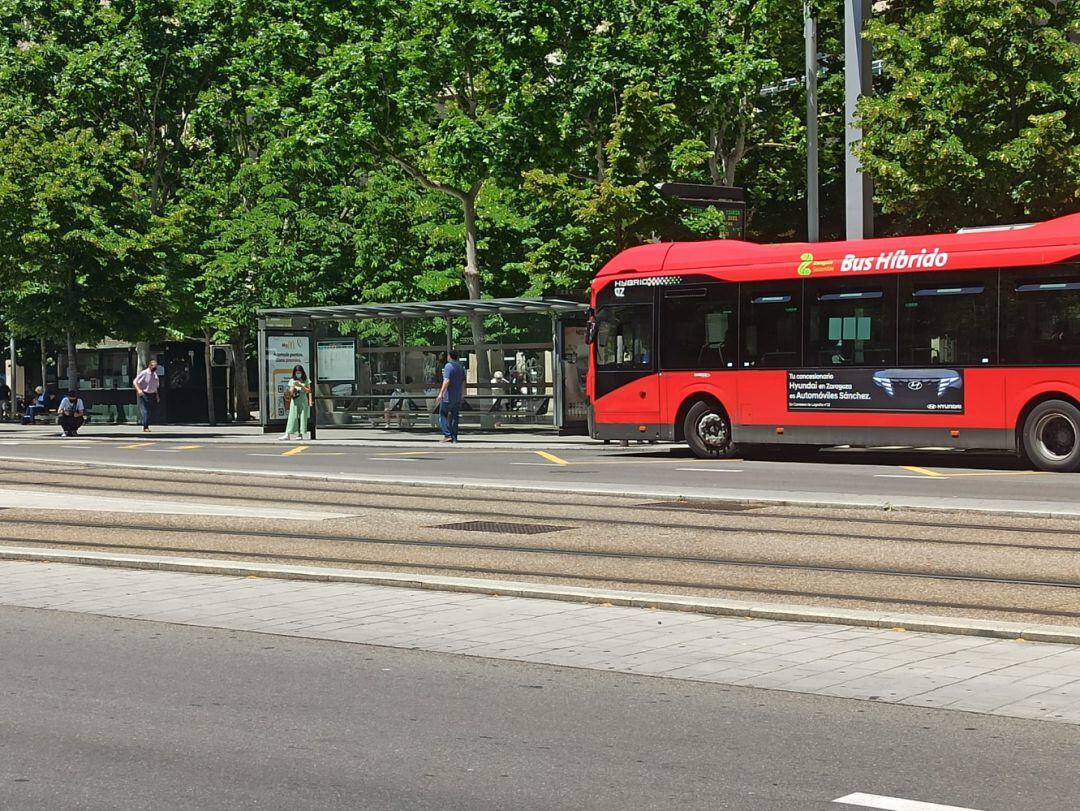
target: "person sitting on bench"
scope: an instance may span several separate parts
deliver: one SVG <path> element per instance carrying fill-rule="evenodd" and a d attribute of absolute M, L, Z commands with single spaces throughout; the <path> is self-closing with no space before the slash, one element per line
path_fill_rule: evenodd
<path fill-rule="evenodd" d="M 37 414 L 48 412 L 48 399 L 42 386 L 37 386 L 34 390 L 34 395 L 33 399 L 25 408 L 22 419 L 22 424 L 34 424 Z"/>
<path fill-rule="evenodd" d="M 76 437 L 79 429 L 84 423 L 85 406 L 83 401 L 75 390 L 70 390 L 66 397 L 62 399 L 58 407 L 58 420 L 62 430 L 61 436 L 68 437 Z"/>
<path fill-rule="evenodd" d="M 404 412 L 415 409 L 415 405 L 408 396 L 408 388 L 413 382 L 411 377 L 406 377 L 404 389 L 400 384 L 396 384 L 384 411 L 385 428 L 390 429 L 391 416 L 395 417 L 400 428 L 403 415 L 408 422 L 408 416 Z"/>

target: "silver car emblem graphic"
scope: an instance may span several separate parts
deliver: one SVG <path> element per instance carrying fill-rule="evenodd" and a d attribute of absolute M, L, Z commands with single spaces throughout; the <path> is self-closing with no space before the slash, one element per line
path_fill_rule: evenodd
<path fill-rule="evenodd" d="M 908 388 L 913 391 L 919 391 L 923 386 L 923 382 L 915 380 L 908 383 Z"/>

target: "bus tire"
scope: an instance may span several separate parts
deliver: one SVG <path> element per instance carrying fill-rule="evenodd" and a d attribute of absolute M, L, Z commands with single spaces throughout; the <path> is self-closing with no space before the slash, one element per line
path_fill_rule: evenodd
<path fill-rule="evenodd" d="M 1022 433 L 1024 453 L 1034 466 L 1041 470 L 1057 472 L 1072 472 L 1080 468 L 1080 410 L 1070 403 L 1062 400 L 1048 400 L 1035 406 L 1025 420 Z"/>
<path fill-rule="evenodd" d="M 731 427 L 729 419 L 722 409 L 706 401 L 697 401 L 690 407 L 684 419 L 683 432 L 690 449 L 697 458 L 720 458 L 733 455 L 736 449 L 731 439 Z"/>

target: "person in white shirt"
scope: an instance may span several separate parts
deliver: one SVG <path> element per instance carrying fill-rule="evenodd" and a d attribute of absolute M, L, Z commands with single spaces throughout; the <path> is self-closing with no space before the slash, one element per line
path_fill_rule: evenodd
<path fill-rule="evenodd" d="M 156 415 L 157 408 L 159 404 L 159 391 L 160 381 L 157 371 L 158 364 L 156 359 L 151 359 L 147 368 L 139 372 L 133 380 L 133 384 L 137 394 L 141 421 L 144 432 L 150 432 L 150 425 Z"/>
<path fill-rule="evenodd" d="M 58 421 L 62 429 L 62 437 L 76 437 L 79 429 L 84 424 L 85 406 L 83 401 L 75 390 L 70 390 L 67 396 L 61 400 L 58 409 Z"/>

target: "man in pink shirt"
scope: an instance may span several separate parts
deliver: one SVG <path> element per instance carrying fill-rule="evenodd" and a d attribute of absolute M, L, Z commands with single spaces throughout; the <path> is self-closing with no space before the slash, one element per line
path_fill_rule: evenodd
<path fill-rule="evenodd" d="M 150 424 L 156 412 L 159 401 L 159 392 L 160 380 L 157 373 L 157 359 L 151 359 L 147 368 L 139 372 L 133 380 L 133 384 L 137 393 L 140 416 L 144 432 L 150 432 Z"/>

